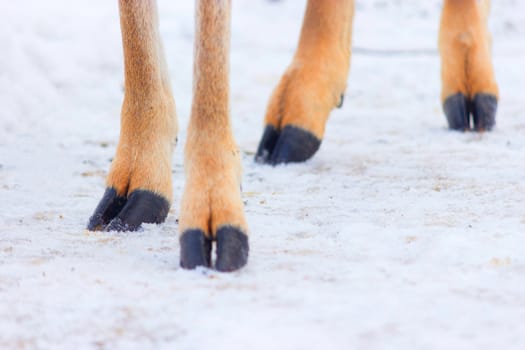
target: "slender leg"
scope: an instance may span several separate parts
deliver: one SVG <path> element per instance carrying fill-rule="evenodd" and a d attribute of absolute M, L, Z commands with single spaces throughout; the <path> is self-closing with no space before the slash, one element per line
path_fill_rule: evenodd
<path fill-rule="evenodd" d="M 487 24 L 489 9 L 489 0 L 445 0 L 441 20 L 439 41 L 442 65 L 442 99 L 444 111 L 451 129 L 458 130 L 469 130 L 471 126 L 470 116 L 472 115 L 472 127 L 477 131 L 491 130 L 495 124 L 498 95 L 498 87 L 495 80 L 493 66 L 491 58 L 491 39 Z"/>
<path fill-rule="evenodd" d="M 311 157 L 318 149 L 324 134 L 326 122 L 332 109 L 341 105 L 350 65 L 352 27 L 354 7 L 354 0 L 309 0 L 307 5 L 298 46 L 292 62 L 284 74 L 271 97 L 266 111 L 265 128 L 256 156 L 256 161 L 273 164 L 304 161 Z"/>
<path fill-rule="evenodd" d="M 190 269 L 199 266 L 211 266 L 211 240 L 217 240 L 217 258 L 215 265 L 216 269 L 222 271 L 232 271 L 246 265 L 248 254 L 248 242 L 247 229 L 240 192 L 240 155 L 232 135 L 229 112 L 229 54 L 230 32 L 230 0 L 198 0 L 196 8 L 196 32 L 194 70 L 194 80 L 192 109 L 185 152 L 185 161 L 186 183 L 182 203 L 180 221 L 181 266 Z"/>
<path fill-rule="evenodd" d="M 119 143 L 106 182 L 106 191 L 88 224 L 89 230 L 113 230 L 124 231 L 137 229 L 141 223 L 159 223 L 165 221 L 172 199 L 171 166 L 172 150 L 176 141 L 177 125 L 174 102 L 168 78 L 166 65 L 158 31 L 156 4 L 154 0 L 119 0 L 119 6 L 124 54 L 125 76 L 125 94 L 121 114 L 121 127 Z"/>

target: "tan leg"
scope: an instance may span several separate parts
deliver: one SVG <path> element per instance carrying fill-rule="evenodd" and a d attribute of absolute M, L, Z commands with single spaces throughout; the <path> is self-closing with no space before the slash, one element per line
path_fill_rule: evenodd
<path fill-rule="evenodd" d="M 308 0 L 298 47 L 292 61 L 272 95 L 268 105 L 265 120 L 265 130 L 256 157 L 257 161 L 272 164 L 303 161 L 311 157 L 318 149 L 324 134 L 326 122 L 332 109 L 342 103 L 342 98 L 346 85 L 350 62 L 354 0 Z"/>
<path fill-rule="evenodd" d="M 230 0 L 198 0 L 196 11 L 196 31 L 194 70 L 194 86 L 191 118 L 188 130 L 188 138 L 185 150 L 186 183 L 182 203 L 180 220 L 181 266 L 185 268 L 193 268 L 197 266 L 211 266 L 211 240 L 217 240 L 217 258 L 215 266 L 220 271 L 231 271 L 241 267 L 247 262 L 248 250 L 247 225 L 245 220 L 240 191 L 240 155 L 232 135 L 229 112 L 229 55 L 230 33 Z"/>
<path fill-rule="evenodd" d="M 172 199 L 171 162 L 172 150 L 176 141 L 177 126 L 174 102 L 169 82 L 166 65 L 158 31 L 156 4 L 154 0 L 119 0 L 119 6 L 124 53 L 125 75 L 125 93 L 121 115 L 121 129 L 119 142 L 106 183 L 108 188 L 88 224 L 89 230 L 135 230 L 143 223 L 160 223 L 166 218 Z"/>
<path fill-rule="evenodd" d="M 442 63 L 442 103 L 451 129 L 464 130 L 470 129 L 470 114 L 472 114 L 474 129 L 478 131 L 489 130 L 494 126 L 498 95 L 498 88 L 495 80 L 491 54 L 491 40 L 487 25 L 490 4 L 488 0 L 445 0 L 441 19 L 439 43 Z"/>

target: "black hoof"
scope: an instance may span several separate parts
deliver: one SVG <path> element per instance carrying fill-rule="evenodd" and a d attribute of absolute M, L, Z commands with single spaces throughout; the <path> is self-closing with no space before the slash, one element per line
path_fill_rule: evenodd
<path fill-rule="evenodd" d="M 470 129 L 469 106 L 469 102 L 466 96 L 460 93 L 451 96 L 446 99 L 443 104 L 443 109 L 448 121 L 449 128 L 454 130 L 463 131 Z"/>
<path fill-rule="evenodd" d="M 308 131 L 291 125 L 286 125 L 282 131 L 273 152 L 270 163 L 274 165 L 283 163 L 298 162 L 302 162 L 307 160 L 313 156 L 319 148 L 322 141 Z"/>
<path fill-rule="evenodd" d="M 211 267 L 211 240 L 207 238 L 202 230 L 192 229 L 184 232 L 180 238 L 180 267 L 187 269 L 193 269 L 198 266 Z"/>
<path fill-rule="evenodd" d="M 166 199 L 159 195 L 146 190 L 135 190 L 128 196 L 127 201 L 116 217 L 113 218 L 105 228 L 106 231 L 134 231 L 138 229 L 142 223 L 156 223 L 158 224 L 164 222 L 170 207 L 170 203 Z"/>
<path fill-rule="evenodd" d="M 480 93 L 475 95 L 474 99 L 472 100 L 471 107 L 473 119 L 474 129 L 477 131 L 490 131 L 494 127 L 495 123 L 495 119 L 497 108 L 497 99 L 494 95 Z"/>
<path fill-rule="evenodd" d="M 227 272 L 233 271 L 239 269 L 244 266 L 247 262 L 249 250 L 248 236 L 240 230 L 231 226 L 224 226 L 219 228 L 216 235 L 217 246 L 216 250 L 217 256 L 215 267 L 218 271 Z"/>
<path fill-rule="evenodd" d="M 258 163 L 269 163 L 270 159 L 276 144 L 279 137 L 279 132 L 271 125 L 267 125 L 265 129 L 262 137 L 254 160 Z"/>
<path fill-rule="evenodd" d="M 114 188 L 107 188 L 94 213 L 90 218 L 86 229 L 93 231 L 97 231 L 104 230 L 109 222 L 115 217 L 117 216 L 127 202 L 127 198 L 125 197 L 119 196 Z"/>
<path fill-rule="evenodd" d="M 322 141 L 305 129 L 289 125 L 285 126 L 279 133 L 272 125 L 267 125 L 265 129 L 254 160 L 259 163 L 264 163 L 274 165 L 293 162 L 302 162 L 312 157 L 319 148 Z"/>

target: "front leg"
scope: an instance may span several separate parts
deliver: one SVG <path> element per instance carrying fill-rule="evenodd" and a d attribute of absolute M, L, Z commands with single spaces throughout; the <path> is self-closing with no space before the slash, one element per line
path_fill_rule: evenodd
<path fill-rule="evenodd" d="M 324 133 L 327 120 L 332 109 L 342 104 L 350 63 L 352 26 L 354 6 L 354 0 L 308 0 L 298 47 L 292 61 L 272 95 L 266 112 L 264 133 L 259 145 L 256 156 L 258 162 L 274 164 L 306 161 L 319 149 Z"/>
<path fill-rule="evenodd" d="M 191 116 L 185 153 L 185 164 L 186 180 L 179 223 L 180 227 L 181 267 L 190 269 L 200 266 L 212 267 L 211 251 L 213 240 L 217 243 L 215 268 L 220 271 L 230 271 L 238 269 L 246 264 L 248 255 L 248 241 L 247 230 L 240 190 L 240 155 L 232 135 L 229 112 L 229 53 L 230 31 L 230 0 L 197 1 L 193 99 Z"/>
<path fill-rule="evenodd" d="M 172 199 L 171 166 L 171 157 L 177 130 L 175 107 L 167 74 L 167 70 L 158 32 L 156 5 L 154 0 L 120 0 L 119 4 L 125 64 L 125 95 L 121 115 L 121 127 L 119 143 L 106 182 L 106 191 L 88 224 L 89 230 L 111 230 L 126 231 L 138 229 L 142 223 L 159 223 L 165 221 Z"/>
<path fill-rule="evenodd" d="M 441 20 L 439 43 L 441 56 L 442 96 L 443 107 L 450 129 L 463 131 L 473 129 L 477 131 L 491 130 L 494 126 L 498 99 L 498 88 L 494 75 L 494 71 L 491 56 L 491 40 L 487 25 L 489 10 L 489 0 L 445 0 Z"/>

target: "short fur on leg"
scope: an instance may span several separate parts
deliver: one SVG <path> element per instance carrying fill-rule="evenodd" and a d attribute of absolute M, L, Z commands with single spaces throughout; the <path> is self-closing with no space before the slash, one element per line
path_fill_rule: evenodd
<path fill-rule="evenodd" d="M 477 131 L 491 130 L 495 123 L 498 95 L 498 88 L 495 78 L 491 55 L 491 39 L 487 24 L 490 4 L 489 0 L 445 0 L 441 18 L 439 41 L 441 60 L 442 96 L 443 108 L 451 129 L 462 130 L 468 130 L 472 127 Z M 464 102 L 466 100 L 467 112 L 467 120 L 460 117 L 465 113 Z"/>
<path fill-rule="evenodd" d="M 307 5 L 298 46 L 292 62 L 286 71 L 272 94 L 267 108 L 265 120 L 265 130 L 257 151 L 256 158 L 258 162 L 274 164 L 303 161 L 310 158 L 318 149 L 324 134 L 326 122 L 332 109 L 340 105 L 345 88 L 350 64 L 352 26 L 354 7 L 354 0 L 309 0 Z"/>
<path fill-rule="evenodd" d="M 125 93 L 121 116 L 121 129 L 119 143 L 106 182 L 107 190 L 87 225 L 89 230 L 117 230 L 121 231 L 136 230 L 143 223 L 159 223 L 165 221 L 172 199 L 171 166 L 171 157 L 176 138 L 177 126 L 175 107 L 167 74 L 167 69 L 158 31 L 156 4 L 154 0 L 120 0 L 119 5 L 124 54 L 125 76 Z"/>
<path fill-rule="evenodd" d="M 197 240 L 203 244 L 215 239 L 225 243 L 241 234 L 244 239 L 246 246 L 227 244 L 229 248 L 217 250 L 217 269 L 229 271 L 241 268 L 247 261 L 247 230 L 240 190 L 240 155 L 232 135 L 229 112 L 229 51 L 230 29 L 230 0 L 205 1 L 201 0 L 197 2 L 193 103 L 185 150 L 185 165 L 186 183 L 181 208 L 181 215 L 179 220 L 181 249 L 181 267 L 192 268 L 198 265 L 189 261 L 199 261 L 203 264 L 207 264 L 208 258 L 187 258 L 198 256 L 207 249 L 188 237 L 202 233 L 204 239 Z M 246 254 L 232 250 L 231 247 L 244 247 Z M 233 238 L 220 238 L 216 235 L 219 231 Z M 222 269 L 222 261 L 228 261 L 226 268 Z M 222 227 L 229 227 L 234 229 L 221 231 Z"/>

